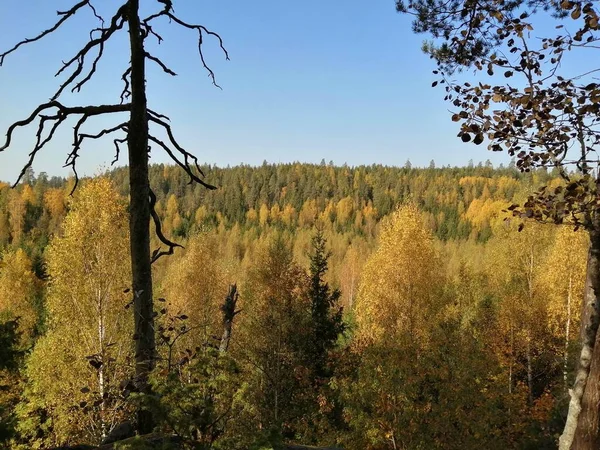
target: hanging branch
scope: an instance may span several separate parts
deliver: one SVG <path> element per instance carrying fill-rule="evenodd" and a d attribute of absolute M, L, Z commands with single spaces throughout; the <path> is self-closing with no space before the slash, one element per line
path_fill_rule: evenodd
<path fill-rule="evenodd" d="M 113 140 L 113 143 L 115 147 L 115 158 L 111 161 L 111 165 L 113 165 L 118 161 L 120 154 L 120 144 L 127 143 L 127 138 L 119 139 L 118 138 Z"/>
<path fill-rule="evenodd" d="M 148 17 L 140 22 L 148 34 L 154 34 L 150 23 L 154 20 L 160 17 L 167 17 L 170 21 L 190 30 L 194 30 L 198 32 L 198 50 L 201 61 L 204 68 L 208 73 L 209 78 L 211 78 L 212 83 L 216 88 L 223 89 L 217 84 L 215 75 L 213 71 L 208 65 L 205 60 L 203 52 L 203 34 L 211 36 L 218 40 L 220 48 L 225 56 L 226 60 L 230 60 L 228 52 L 224 46 L 223 40 L 219 34 L 212 31 L 201 25 L 190 24 L 180 19 L 173 14 L 173 6 L 171 0 L 158 0 L 159 2 L 164 4 L 165 6 L 163 10 Z M 160 43 L 163 38 L 155 34 Z"/>
<path fill-rule="evenodd" d="M 130 98 L 131 94 L 131 87 L 129 79 L 129 77 L 131 73 L 131 66 L 129 66 L 123 74 L 121 78 L 124 83 L 124 87 L 120 95 L 121 104 L 122 103 L 123 103 L 128 99 Z"/>
<path fill-rule="evenodd" d="M 168 246 L 168 251 L 162 251 L 160 247 L 158 249 L 154 250 L 151 259 L 151 263 L 155 262 L 162 256 L 169 255 L 173 255 L 175 247 L 184 248 L 182 245 L 173 242 L 166 238 L 163 233 L 161 224 L 160 219 L 155 209 L 156 201 L 156 197 L 153 191 L 151 190 L 149 191 L 150 197 L 150 210 L 151 214 L 155 227 L 155 232 L 160 241 L 164 244 Z"/>
<path fill-rule="evenodd" d="M 159 125 L 166 131 L 171 145 L 183 156 L 184 160 L 182 161 L 176 156 L 166 143 L 150 134 L 149 133 L 148 139 L 157 144 L 186 172 L 190 178 L 190 184 L 196 182 L 209 189 L 214 190 L 216 187 L 207 183 L 195 174 L 189 160 L 191 159 L 195 168 L 201 176 L 205 176 L 199 164 L 197 157 L 187 151 L 179 145 L 172 132 L 170 125 L 157 117 L 150 109 L 148 117 L 149 121 Z"/>

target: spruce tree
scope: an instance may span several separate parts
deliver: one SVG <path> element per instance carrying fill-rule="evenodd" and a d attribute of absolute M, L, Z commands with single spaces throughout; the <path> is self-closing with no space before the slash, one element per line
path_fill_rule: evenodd
<path fill-rule="evenodd" d="M 309 353 L 311 358 L 313 373 L 313 379 L 317 382 L 331 376 L 331 371 L 327 363 L 328 354 L 335 347 L 338 336 L 346 330 L 342 318 L 343 309 L 338 303 L 342 293 L 337 289 L 331 290 L 324 277 L 328 269 L 328 261 L 330 253 L 326 251 L 326 241 L 322 229 L 318 229 L 312 240 L 312 253 L 310 257 L 310 282 L 308 294 L 311 302 L 312 326 L 312 340 Z"/>

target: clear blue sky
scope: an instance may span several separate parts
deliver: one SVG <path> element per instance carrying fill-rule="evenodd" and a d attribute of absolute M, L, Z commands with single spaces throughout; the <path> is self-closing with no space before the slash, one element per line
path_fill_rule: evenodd
<path fill-rule="evenodd" d="M 482 147 L 462 144 L 456 137 L 456 125 L 450 121 L 449 106 L 443 100 L 443 89 L 431 89 L 433 62 L 419 50 L 423 37 L 412 35 L 409 18 L 395 13 L 394 0 L 306 0 L 297 2 L 276 0 L 174 0 L 177 15 L 221 33 L 232 60 L 225 62 L 214 39 L 205 40 L 206 57 L 224 90 L 213 88 L 197 56 L 195 34 L 163 21 L 156 28 L 166 40 L 160 47 L 152 45 L 150 49 L 180 75 L 172 79 L 151 65 L 148 74 L 149 106 L 169 116 L 182 144 L 197 155 L 201 161 L 221 165 L 247 163 L 332 160 L 336 163 L 403 165 L 408 158 L 415 165 L 425 166 L 433 158 L 437 165 L 464 165 L 470 160 L 509 163 L 507 154 L 493 154 Z M 87 30 L 97 22 L 87 9 L 47 40 L 35 43 L 8 57 L 0 71 L 0 133 L 13 121 L 26 117 L 37 104 L 50 98 L 61 78 L 52 78 L 62 61 L 68 58 L 87 41 Z M 0 8 L 0 49 L 5 49 L 24 36 L 31 36 L 56 21 L 55 10 L 69 8 L 76 0 L 31 0 L 20 2 L 4 2 Z M 120 77 L 126 65 L 125 31 L 108 47 L 95 80 L 78 95 L 64 97 L 64 104 L 117 103 L 121 86 Z M 0 155 L 0 179 L 12 181 L 31 147 L 36 129 L 32 127 L 19 133 L 12 147 Z M 71 129 L 68 125 L 37 161 L 33 170 L 66 175 L 61 166 L 71 143 Z M 80 173 L 93 174 L 113 159 L 112 141 L 108 140 L 84 146 L 79 163 Z M 114 0 L 95 0 L 100 10 L 108 15 L 120 3 Z M 119 122 L 115 119 L 90 123 L 87 131 L 93 132 L 95 127 Z M 162 163 L 168 159 L 156 149 L 151 160 Z M 142 0 L 144 5 L 155 5 L 155 0 Z"/>

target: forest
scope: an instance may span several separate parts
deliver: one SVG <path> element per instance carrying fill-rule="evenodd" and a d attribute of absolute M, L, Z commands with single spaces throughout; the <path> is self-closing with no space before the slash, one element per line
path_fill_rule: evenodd
<path fill-rule="evenodd" d="M 47 56 L 56 61 L 54 92 L 12 94 L 0 152 L 21 147 L 25 127 L 31 139 L 15 170 L 14 184 L 0 183 L 0 445 L 10 449 L 177 449 L 329 450 L 524 449 L 597 450 L 600 446 L 600 93 L 594 54 L 600 47 L 600 13 L 597 2 L 572 0 L 394 0 L 397 17 L 407 17 L 406 32 L 395 44 L 384 35 L 383 16 L 365 25 L 372 10 L 360 9 L 349 23 L 335 10 L 310 48 L 294 47 L 315 37 L 294 9 L 297 37 L 283 43 L 294 24 L 270 17 L 278 26 L 256 27 L 254 20 L 225 13 L 246 69 L 233 84 L 232 94 L 210 103 L 232 54 L 220 33 L 197 21 L 199 9 L 178 9 L 193 2 L 122 0 L 115 3 L 78 0 L 57 11 L 42 11 L 31 34 L 21 35 L 21 16 L 2 23 L 20 33 L 0 48 L 0 66 L 15 62 L 18 73 L 2 79 L 33 92 L 47 77 L 19 63 L 31 59 L 46 70 Z M 417 35 L 422 51 L 430 59 L 432 82 L 448 110 L 454 139 L 511 157 L 508 167 L 469 163 L 466 167 L 405 166 L 288 163 L 229 166 L 203 165 L 188 143 L 203 148 L 210 141 L 208 119 L 226 109 L 211 147 L 264 151 L 263 142 L 280 142 L 287 159 L 313 146 L 338 144 L 344 162 L 357 138 L 370 163 L 400 143 L 426 150 L 424 135 L 449 136 L 422 92 L 408 92 L 410 77 L 424 78 L 416 61 L 387 66 Z M 83 146 L 110 136 L 114 158 L 109 171 L 77 171 Z M 52 145 L 62 148 L 68 179 L 32 171 Z M 309 112 L 321 135 L 304 126 L 300 115 L 283 117 L 324 83 Z M 254 123 L 263 126 L 259 140 L 216 145 L 216 140 L 254 129 Z M 178 95 L 163 81 L 177 76 L 177 61 L 193 73 Z M 198 72 L 206 75 L 214 90 L 192 98 Z M 413 99 L 396 106 L 380 101 L 394 92 Z M 374 128 L 350 129 L 360 124 L 388 126 L 387 144 Z M 253 47 L 250 38 L 267 30 L 280 32 Z M 398 79 L 384 87 L 379 77 L 392 67 Z M 318 67 L 304 91 L 296 88 L 311 67 Z M 340 56 L 346 56 L 347 67 L 328 73 Z M 437 152 L 452 152 L 444 137 L 435 147 Z M 47 54 L 27 55 L 44 40 Z M 364 91 L 374 96 L 366 104 L 356 94 Z M 273 114 L 260 119 L 259 103 Z M 227 118 L 239 111 L 237 129 Z M 116 57 L 124 57 L 119 66 L 105 67 Z M 54 50 L 76 43 L 60 57 Z M 252 103 L 245 95 L 262 87 Z M 287 102 L 280 81 L 289 81 Z M 322 60 L 303 59 L 320 50 Z M 352 85 L 345 77 L 363 71 Z M 278 80 L 271 62 L 283 69 Z M 306 133 L 313 141 L 294 142 Z M 276 40 L 280 51 L 265 49 Z M 337 35 L 336 48 L 324 49 Z M 367 30 L 378 36 L 367 44 Z"/>
<path fill-rule="evenodd" d="M 293 443 L 351 449 L 554 449 L 564 424 L 578 351 L 580 316 L 589 238 L 581 229 L 514 218 L 510 206 L 524 201 L 542 185 L 558 187 L 565 183 L 556 172 L 540 169 L 524 173 L 513 166 L 494 168 L 488 163 L 463 167 L 423 168 L 379 166 L 336 166 L 323 162 L 319 165 L 296 163 L 202 168 L 215 191 L 191 184 L 176 166 L 151 164 L 149 172 L 164 236 L 183 247 L 153 263 L 158 361 L 151 377 L 152 395 L 135 391 L 133 332 L 127 217 L 128 173 L 124 167 L 82 181 L 71 197 L 74 180 L 27 172 L 15 190 L 5 183 L 0 188 L 0 242 L 1 436 L 8 449 L 51 448 L 81 444 L 97 445 L 123 427 L 140 405 L 153 412 L 159 431 L 201 449 L 265 449 Z M 162 245 L 153 235 L 152 249 Z"/>

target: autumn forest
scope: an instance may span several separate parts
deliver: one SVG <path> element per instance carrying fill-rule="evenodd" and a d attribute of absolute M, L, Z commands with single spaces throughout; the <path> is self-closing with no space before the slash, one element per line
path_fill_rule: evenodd
<path fill-rule="evenodd" d="M 600 449 L 600 104 L 597 59 L 600 43 L 599 2 L 571 0 L 396 0 L 385 6 L 399 22 L 390 22 L 378 2 L 300 3 L 280 9 L 285 2 L 189 2 L 170 0 L 66 1 L 53 12 L 45 1 L 19 13 L 17 1 L 0 9 L 1 169 L 11 171 L 11 184 L 0 182 L 0 447 L 10 449 L 195 450 L 475 450 Z M 471 162 L 456 148 L 489 150 L 505 156 L 504 164 Z M 88 145 L 96 162 L 114 155 L 109 169 L 78 162 Z M 65 165 L 53 172 L 49 146 L 60 151 Z M 221 31 L 208 28 L 199 18 L 228 29 L 233 51 Z M 222 66 L 237 56 L 236 77 Z M 432 154 L 430 165 L 403 163 Z M 414 81 L 439 94 L 436 104 Z M 175 68 L 192 72 L 174 84 Z M 209 91 L 200 86 L 198 74 L 207 76 Z M 220 74 L 232 89 L 223 93 Z"/>
<path fill-rule="evenodd" d="M 563 182 L 547 170 L 522 174 L 513 167 L 493 169 L 490 164 L 457 168 L 399 168 L 379 166 L 337 167 L 324 162 L 320 165 L 296 164 L 205 168 L 208 182 L 228 188 L 211 191 L 189 184 L 175 166 L 151 165 L 150 175 L 165 236 L 183 246 L 154 263 L 158 360 L 152 383 L 157 396 L 146 398 L 127 385 L 132 382 L 132 331 L 127 215 L 127 173 L 123 168 L 83 182 L 71 198 L 72 180 L 29 173 L 15 190 L 4 184 L 0 191 L 2 264 L 0 286 L 3 347 L 2 434 L 12 448 L 45 448 L 84 443 L 97 444 L 131 415 L 135 405 L 142 401 L 159 419 L 159 429 L 213 448 L 270 448 L 283 442 L 337 446 L 349 449 L 384 448 L 529 449 L 552 448 L 562 429 L 577 347 L 588 240 L 587 234 L 564 227 L 527 222 L 523 230 L 507 209 L 543 184 L 558 186 Z M 234 309 L 228 329 L 223 319 L 228 300 Z"/>

